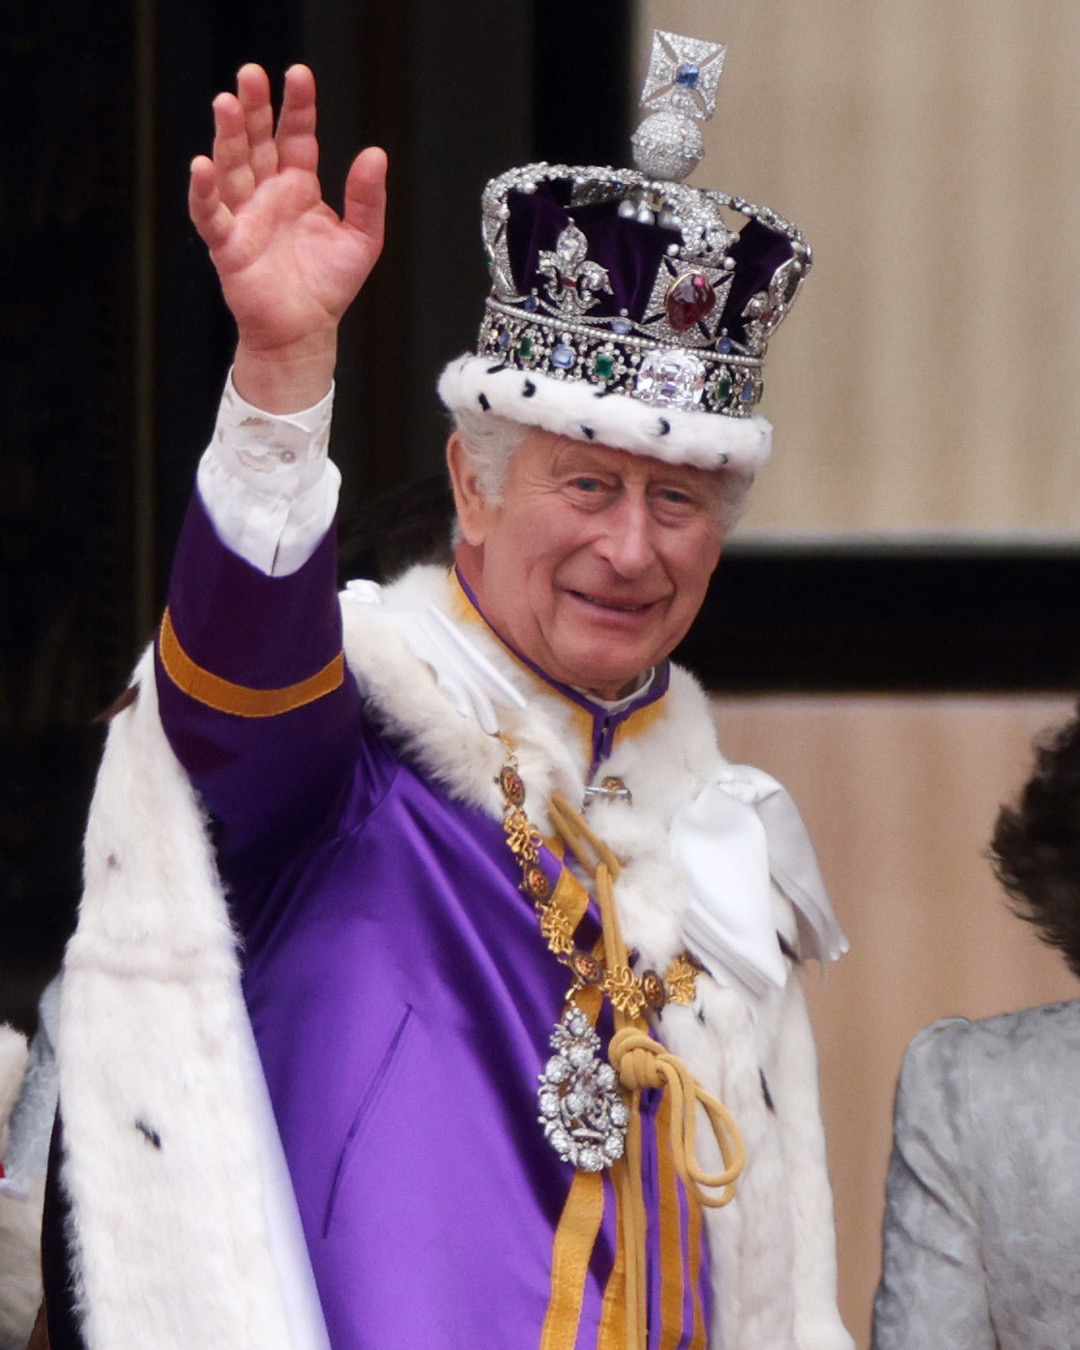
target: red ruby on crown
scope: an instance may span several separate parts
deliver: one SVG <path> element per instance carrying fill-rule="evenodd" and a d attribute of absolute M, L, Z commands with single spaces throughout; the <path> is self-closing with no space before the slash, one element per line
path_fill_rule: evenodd
<path fill-rule="evenodd" d="M 677 278 L 668 290 L 665 300 L 666 313 L 669 324 L 677 332 L 686 332 L 711 312 L 716 304 L 716 295 L 713 287 L 705 276 L 699 273 L 687 273 Z"/>

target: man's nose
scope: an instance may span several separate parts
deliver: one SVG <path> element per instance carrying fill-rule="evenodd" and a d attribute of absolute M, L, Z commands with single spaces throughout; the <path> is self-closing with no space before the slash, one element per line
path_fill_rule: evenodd
<path fill-rule="evenodd" d="M 599 542 L 600 551 L 618 575 L 629 578 L 642 574 L 651 564 L 655 556 L 653 536 L 655 525 L 644 493 L 629 491 L 622 494 L 617 502 L 605 513 L 604 532 Z"/>

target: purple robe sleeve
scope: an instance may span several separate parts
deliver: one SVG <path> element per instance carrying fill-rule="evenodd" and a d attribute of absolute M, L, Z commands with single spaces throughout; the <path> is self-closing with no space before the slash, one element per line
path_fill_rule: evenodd
<path fill-rule="evenodd" d="M 157 645 L 157 678 L 162 720 L 169 741 L 211 814 L 223 873 L 270 874 L 327 823 L 357 764 L 361 718 L 359 691 L 344 666 L 333 532 L 327 534 L 304 565 L 288 576 L 270 578 L 222 545 L 202 501 L 195 493 L 183 527 L 172 574 L 168 602 Z"/>

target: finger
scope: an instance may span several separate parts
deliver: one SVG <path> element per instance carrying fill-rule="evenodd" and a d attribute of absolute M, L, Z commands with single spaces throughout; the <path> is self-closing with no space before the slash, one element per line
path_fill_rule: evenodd
<path fill-rule="evenodd" d="M 369 237 L 376 255 L 382 246 L 385 222 L 386 194 L 386 182 L 388 163 L 386 152 L 379 147 L 368 147 L 355 158 L 347 176 L 345 188 L 344 222 Z"/>
<path fill-rule="evenodd" d="M 274 120 L 269 77 L 263 68 L 252 63 L 241 66 L 237 76 L 237 96 L 243 112 L 249 149 L 250 163 L 256 185 L 277 171 L 277 151 L 274 139 Z"/>
<path fill-rule="evenodd" d="M 211 250 L 219 248 L 227 239 L 232 223 L 232 214 L 222 200 L 218 189 L 217 174 L 213 161 L 205 156 L 199 156 L 192 162 L 189 187 L 189 211 L 190 217 L 199 235 Z"/>
<path fill-rule="evenodd" d="M 286 72 L 283 102 L 276 135 L 279 168 L 294 167 L 316 173 L 318 166 L 318 146 L 316 136 L 316 87 L 313 72 L 305 65 L 294 65 Z"/>
<path fill-rule="evenodd" d="M 238 98 L 230 93 L 221 93 L 214 99 L 213 106 L 215 125 L 215 136 L 213 148 L 213 161 L 216 172 L 218 189 L 222 199 L 231 210 L 235 210 L 249 199 L 254 190 L 255 182 L 243 108 Z"/>

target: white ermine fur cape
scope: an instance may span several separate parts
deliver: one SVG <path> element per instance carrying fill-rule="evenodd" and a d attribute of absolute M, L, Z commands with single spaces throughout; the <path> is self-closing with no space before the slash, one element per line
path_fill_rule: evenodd
<path fill-rule="evenodd" d="M 31 1191 L 26 1192 L 9 1184 L 0 1185 L 0 1350 L 25 1350 L 42 1298 L 39 1248 L 42 1200 L 41 1187 L 36 1183 Z M 8 1124 L 22 1084 L 27 1058 L 26 1038 L 5 1024 L 0 1024 L 0 1160 L 4 1159 L 8 1138 Z"/>
<path fill-rule="evenodd" d="M 323 1344 L 310 1305 L 310 1281 L 272 1143 L 267 1144 L 265 1087 L 253 1072 L 253 1047 L 240 992 L 235 944 L 198 804 L 159 727 L 149 653 L 136 672 L 140 695 L 112 724 L 88 828 L 85 897 L 65 965 L 60 1052 L 60 1094 L 65 1127 L 64 1182 L 72 1202 L 77 1292 L 88 1350 L 303 1350 Z M 851 1350 L 836 1309 L 833 1222 L 818 1104 L 815 1053 L 798 972 L 782 988 L 753 1002 L 701 975 L 692 1007 L 668 1006 L 656 1022 L 655 1032 L 732 1111 L 746 1139 L 748 1162 L 733 1204 L 706 1212 L 715 1292 L 710 1350 Z M 603 769 L 629 784 L 634 802 L 593 804 L 589 820 L 625 865 L 615 891 L 625 938 L 646 966 L 661 969 L 685 946 L 679 927 L 688 889 L 666 846 L 674 810 L 722 763 L 706 699 L 690 676 L 674 668 L 663 714 L 638 736 L 620 741 Z M 372 713 L 414 762 L 451 795 L 502 817 L 494 779 L 506 754 L 500 742 L 453 708 L 429 668 L 413 655 L 390 611 L 436 605 L 452 613 L 445 573 L 417 568 L 385 592 L 387 604 L 343 604 L 346 653 Z M 469 624 L 468 638 L 529 700 L 526 709 L 500 713 L 501 731 L 515 747 L 531 817 L 543 831 L 552 787 L 580 802 L 587 770 L 567 702 L 525 673 L 486 630 Z M 776 924 L 793 950 L 799 941 L 794 913 L 776 891 Z M 721 1170 L 700 1129 L 703 1165 Z"/>

